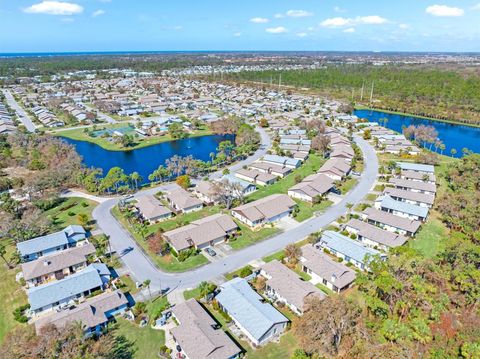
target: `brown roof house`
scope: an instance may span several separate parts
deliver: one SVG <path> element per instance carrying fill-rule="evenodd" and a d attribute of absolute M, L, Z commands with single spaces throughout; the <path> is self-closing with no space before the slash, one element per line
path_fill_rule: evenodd
<path fill-rule="evenodd" d="M 87 256 L 95 253 L 95 249 L 92 243 L 88 243 L 84 245 L 67 249 L 61 252 L 42 257 L 33 261 L 22 264 L 22 271 L 26 284 L 28 288 L 47 283 L 53 281 L 60 280 L 67 276 L 75 273 L 85 268 L 88 264 Z"/>
<path fill-rule="evenodd" d="M 374 248 L 378 247 L 384 250 L 391 248 L 400 246 L 406 243 L 407 239 L 405 236 L 379 228 L 379 227 L 357 219 L 352 219 L 346 224 L 345 228 L 348 232 L 356 234 L 358 240 L 370 247 Z"/>
<path fill-rule="evenodd" d="M 294 272 L 289 269 L 277 260 L 274 260 L 261 267 L 260 274 L 267 279 L 266 284 L 265 295 L 274 300 L 285 304 L 294 312 L 300 316 L 305 310 L 305 302 L 307 298 L 316 297 L 323 299 L 327 296 L 323 292 L 312 284 L 303 280 Z"/>
<path fill-rule="evenodd" d="M 235 232 L 238 228 L 237 224 L 227 215 L 219 213 L 190 223 L 191 224 L 164 233 L 164 236 L 177 253 L 192 247 L 199 249 L 203 249 L 225 241 L 227 237 Z"/>
<path fill-rule="evenodd" d="M 171 210 L 165 206 L 163 206 L 161 202 L 153 196 L 149 195 L 137 198 L 137 202 L 135 206 L 138 210 L 144 219 L 152 222 L 156 222 L 170 218 L 173 214 Z"/>
<path fill-rule="evenodd" d="M 316 175 L 311 175 L 302 180 L 303 181 L 293 186 L 288 190 L 288 194 L 290 197 L 299 199 L 303 201 L 309 202 L 313 202 L 316 197 L 324 195 L 331 191 L 334 186 L 334 183 L 333 179 L 323 174 L 314 174 Z"/>
<path fill-rule="evenodd" d="M 178 304 L 171 310 L 179 325 L 169 330 L 179 348 L 180 352 L 175 348 L 176 353 L 175 357 L 181 358 L 198 359 L 231 359 L 238 358 L 242 351 L 221 328 L 216 322 L 195 299 L 191 299 L 183 303 Z"/>
<path fill-rule="evenodd" d="M 311 276 L 311 282 L 317 284 L 321 283 L 333 291 L 339 293 L 343 290 L 349 288 L 356 278 L 356 272 L 350 268 L 334 259 L 319 249 L 311 245 L 306 245 L 301 248 L 302 252 L 302 255 L 300 260 L 303 271 Z"/>
<path fill-rule="evenodd" d="M 256 227 L 267 223 L 271 223 L 279 220 L 284 217 L 289 216 L 293 211 L 296 204 L 291 198 L 284 194 L 276 194 L 242 205 L 231 210 L 233 217 L 234 217 L 251 227 Z"/>
<path fill-rule="evenodd" d="M 177 212 L 188 213 L 200 210 L 203 208 L 203 203 L 198 199 L 194 197 L 187 191 L 181 188 L 177 188 L 168 192 L 164 196 L 173 210 Z"/>

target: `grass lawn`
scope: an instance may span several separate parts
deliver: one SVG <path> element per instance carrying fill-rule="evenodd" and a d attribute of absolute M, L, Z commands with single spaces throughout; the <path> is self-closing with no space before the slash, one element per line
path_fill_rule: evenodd
<path fill-rule="evenodd" d="M 225 274 L 225 278 L 228 280 L 230 280 L 234 278 L 235 277 L 239 277 L 241 272 L 244 268 L 249 268 L 247 269 L 253 270 L 253 267 L 249 265 L 246 265 L 246 266 L 239 269 L 235 271 Z"/>
<path fill-rule="evenodd" d="M 417 249 L 420 253 L 426 257 L 431 258 L 435 257 L 438 254 L 440 250 L 444 248 L 445 240 L 448 235 L 448 230 L 444 224 L 437 218 L 435 216 L 434 212 L 432 211 L 429 218 L 425 224 L 423 224 L 420 230 L 416 235 L 414 239 L 410 239 L 408 243 L 413 248 Z"/>
<path fill-rule="evenodd" d="M 54 226 L 54 230 L 57 231 L 62 229 L 69 225 L 74 224 L 80 224 L 78 217 L 79 214 L 86 214 L 91 222 L 92 220 L 92 212 L 95 207 L 97 203 L 93 201 L 87 199 L 75 197 L 71 197 L 64 200 L 60 205 L 49 210 L 43 213 L 46 216 L 52 218 Z"/>
<path fill-rule="evenodd" d="M 136 350 L 134 358 L 144 359 L 149 358 L 156 358 L 161 346 L 165 344 L 165 334 L 163 330 L 157 330 L 153 329 L 148 326 L 141 328 L 137 325 L 122 318 L 117 318 L 117 329 L 115 330 L 115 334 L 125 336 L 128 340 L 133 342 Z"/>
<path fill-rule="evenodd" d="M 0 261 L 0 275 L 1 279 L 0 284 L 0 345 L 3 341 L 6 334 L 17 326 L 24 325 L 14 320 L 12 312 L 18 307 L 27 303 L 27 298 L 25 293 L 21 288 L 20 284 L 15 281 L 15 276 L 19 269 L 20 268 L 12 269 L 8 269 L 7 266 L 1 258 Z M 15 248 L 13 244 L 7 244 L 5 248 L 6 250 L 5 258 L 9 260 Z M 7 243 L 5 239 L 1 241 L 2 245 Z"/>
<path fill-rule="evenodd" d="M 260 199 L 273 194 L 282 193 L 286 194 L 288 191 L 288 189 L 296 184 L 295 177 L 299 176 L 303 179 L 307 176 L 317 172 L 320 168 L 327 160 L 323 158 L 317 154 L 311 154 L 309 157 L 301 167 L 295 170 L 287 176 L 279 180 L 273 184 L 268 186 L 263 187 L 259 189 L 246 198 L 250 201 Z"/>
<path fill-rule="evenodd" d="M 297 347 L 297 340 L 293 334 L 291 330 L 281 336 L 279 343 L 270 343 L 258 349 L 254 350 L 248 344 L 244 347 L 247 351 L 247 359 L 290 359 L 293 353 Z"/>
<path fill-rule="evenodd" d="M 275 260 L 282 261 L 285 257 L 285 251 L 283 250 L 281 250 L 268 256 L 262 258 L 263 261 L 267 263 L 272 261 Z"/>
<path fill-rule="evenodd" d="M 334 292 L 330 289 L 324 285 L 320 283 L 317 283 L 319 284 L 314 285 L 326 294 L 329 295 L 334 294 Z"/>
<path fill-rule="evenodd" d="M 136 284 L 132 278 L 128 275 L 122 275 L 124 276 L 120 276 L 119 278 L 125 286 L 120 289 L 125 293 L 129 292 L 131 295 L 138 293 L 140 289 L 136 287 Z"/>
<path fill-rule="evenodd" d="M 109 141 L 109 138 L 96 137 L 92 137 L 85 133 L 83 128 L 75 129 L 57 132 L 54 135 L 87 142 L 94 143 L 107 150 L 114 151 L 127 151 L 146 147 L 175 140 L 168 134 L 160 136 L 154 136 L 142 138 L 135 138 L 135 142 L 134 145 L 126 148 L 116 143 Z M 211 130 L 206 127 L 203 127 L 188 135 L 188 137 L 198 137 L 212 134 Z M 98 130 L 103 128 L 112 129 L 128 126 L 125 122 L 116 124 L 98 126 Z"/>
<path fill-rule="evenodd" d="M 301 264 L 297 264 L 297 265 L 294 269 L 294 270 L 303 280 L 308 282 L 309 281 L 312 279 L 311 275 L 301 270 L 302 266 Z"/>
<path fill-rule="evenodd" d="M 279 228 L 271 227 L 268 225 L 258 230 L 252 230 L 247 226 L 236 220 L 235 221 L 241 230 L 241 234 L 235 240 L 230 240 L 228 244 L 235 250 L 238 250 L 253 244 L 260 241 L 264 240 L 280 232 Z"/>
<path fill-rule="evenodd" d="M 343 195 L 347 193 L 357 184 L 358 180 L 355 178 L 350 178 L 340 184 L 339 189 Z"/>
<path fill-rule="evenodd" d="M 164 256 L 160 256 L 153 253 L 149 249 L 146 241 L 137 232 L 133 231 L 127 221 L 117 207 L 113 207 L 112 213 L 116 218 L 130 233 L 139 245 L 150 257 L 155 264 L 162 270 L 170 272 L 180 272 L 187 271 L 205 264 L 209 262 L 207 258 L 201 253 L 190 257 L 182 262 L 178 261 L 173 255 L 169 254 Z M 149 230 L 149 234 L 154 232 Z"/>
<path fill-rule="evenodd" d="M 150 324 L 153 324 L 156 319 L 160 317 L 160 313 L 162 312 L 169 307 L 170 307 L 170 303 L 169 303 L 167 298 L 165 294 L 164 296 L 161 296 L 154 298 L 146 303 L 146 309 L 150 320 Z"/>
<path fill-rule="evenodd" d="M 294 217 L 296 221 L 301 222 L 302 222 L 310 218 L 317 212 L 321 212 L 325 211 L 328 207 L 332 205 L 332 202 L 328 200 L 325 200 L 320 203 L 316 204 L 313 205 L 307 202 L 302 201 L 298 199 L 294 199 L 294 200 L 298 205 L 299 211 L 296 216 L 297 217 Z"/>
<path fill-rule="evenodd" d="M 194 298 L 198 298 L 201 294 L 200 288 L 199 287 L 189 290 L 185 290 L 183 293 L 184 299 L 187 300 Z"/>
<path fill-rule="evenodd" d="M 375 201 L 377 197 L 377 195 L 373 193 L 370 193 L 364 198 L 368 201 Z"/>

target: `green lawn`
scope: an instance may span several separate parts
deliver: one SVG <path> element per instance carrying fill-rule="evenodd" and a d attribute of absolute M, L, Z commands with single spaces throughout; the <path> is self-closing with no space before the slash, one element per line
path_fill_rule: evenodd
<path fill-rule="evenodd" d="M 136 284 L 132 278 L 128 275 L 122 275 L 124 276 L 120 276 L 119 278 L 125 286 L 120 289 L 125 293 L 136 294 L 141 289 L 136 287 Z"/>
<path fill-rule="evenodd" d="M 346 194 L 347 193 L 357 184 L 358 180 L 355 178 L 350 178 L 343 182 L 342 182 L 338 189 L 340 190 L 342 194 Z"/>
<path fill-rule="evenodd" d="M 124 217 L 117 207 L 113 207 L 112 213 L 121 224 L 127 229 L 136 241 L 150 257 L 155 264 L 162 270 L 170 272 L 180 272 L 187 271 L 205 264 L 209 262 L 207 258 L 201 253 L 190 257 L 182 262 L 178 261 L 175 256 L 169 254 L 164 256 L 160 256 L 153 253 L 149 249 L 146 241 L 137 232 L 133 231 L 127 220 Z M 149 230 L 149 234 L 155 232 Z"/>
<path fill-rule="evenodd" d="M 27 298 L 25 293 L 20 286 L 15 280 L 15 276 L 19 269 L 18 267 L 14 269 L 9 269 L 3 260 L 0 258 L 0 275 L 1 279 L 0 284 L 0 345 L 2 343 L 7 333 L 16 327 L 25 324 L 20 324 L 19 322 L 15 321 L 12 313 L 14 309 L 27 303 Z M 5 258 L 10 261 L 11 256 L 15 249 L 14 245 L 9 243 L 5 246 L 6 251 Z M 1 240 L 2 245 L 7 243 L 6 240 Z"/>
<path fill-rule="evenodd" d="M 57 231 L 62 229 L 69 225 L 74 224 L 80 224 L 78 217 L 79 214 L 86 214 L 90 221 L 92 221 L 92 212 L 95 207 L 98 203 L 82 198 L 72 197 L 64 200 L 61 204 L 56 207 L 44 212 L 44 215 L 51 218 L 53 222 L 54 226 L 53 230 Z M 95 225 L 91 222 L 89 222 L 93 225 Z"/>
<path fill-rule="evenodd" d="M 250 268 L 248 269 L 253 270 L 253 267 L 250 265 L 246 265 L 246 266 L 232 272 L 225 274 L 225 278 L 228 280 L 230 280 L 234 278 L 234 277 L 238 277 L 240 276 L 240 272 L 245 268 Z"/>
<path fill-rule="evenodd" d="M 316 287 L 323 291 L 325 294 L 330 295 L 335 293 L 330 289 L 324 285 L 320 283 L 319 283 L 315 285 L 317 286 Z"/>
<path fill-rule="evenodd" d="M 290 330 L 281 336 L 279 343 L 270 343 L 256 350 L 252 349 L 248 344 L 243 347 L 247 350 L 247 359 L 290 359 L 293 353 L 297 347 L 297 340 Z"/>
<path fill-rule="evenodd" d="M 317 154 L 311 154 L 309 157 L 301 167 L 295 170 L 287 176 L 279 180 L 271 185 L 260 188 L 252 194 L 248 196 L 248 200 L 251 201 L 259 199 L 274 194 L 282 193 L 286 194 L 288 191 L 288 189 L 296 184 L 295 177 L 300 176 L 302 179 L 309 175 L 316 173 L 320 168 L 327 160 L 323 158 Z"/>
<path fill-rule="evenodd" d="M 275 260 L 282 261 L 285 257 L 285 251 L 283 250 L 281 250 L 268 256 L 262 258 L 263 261 L 267 263 L 272 261 Z"/>
<path fill-rule="evenodd" d="M 109 141 L 108 138 L 96 137 L 92 137 L 85 133 L 83 128 L 75 129 L 63 131 L 55 132 L 54 135 L 69 138 L 75 140 L 84 141 L 96 144 L 107 150 L 114 151 L 127 151 L 146 147 L 175 140 L 168 134 L 160 136 L 154 136 L 143 138 L 135 138 L 135 144 L 127 148 L 123 147 L 119 144 Z M 202 127 L 202 128 L 193 132 L 187 137 L 197 137 L 211 135 L 212 131 L 206 127 Z M 111 129 L 125 127 L 126 123 L 125 122 L 116 124 L 98 126 L 98 129 L 104 128 Z"/>
<path fill-rule="evenodd" d="M 328 200 L 325 200 L 320 203 L 316 204 L 313 205 L 307 202 L 302 201 L 298 199 L 294 199 L 295 201 L 298 205 L 299 210 L 295 218 L 298 222 L 302 222 L 310 218 L 317 212 L 321 212 L 325 211 L 328 207 L 332 205 L 332 202 Z"/>
<path fill-rule="evenodd" d="M 156 319 L 160 317 L 160 313 L 162 312 L 169 307 L 170 307 L 170 303 L 169 303 L 167 298 L 165 294 L 164 296 L 154 298 L 146 303 L 146 309 L 149 316 L 150 322 L 150 324 L 153 324 Z"/>
<path fill-rule="evenodd" d="M 375 201 L 377 197 L 377 195 L 373 193 L 370 193 L 364 198 L 368 201 Z"/>
<path fill-rule="evenodd" d="M 228 244 L 235 250 L 238 250 L 253 244 L 260 241 L 264 240 L 280 232 L 279 228 L 272 227 L 268 225 L 258 230 L 252 230 L 247 226 L 240 222 L 236 220 L 235 221 L 240 228 L 241 233 L 236 239 L 230 240 Z"/>
<path fill-rule="evenodd" d="M 309 281 L 312 279 L 311 275 L 303 271 L 302 272 L 301 266 L 302 268 L 301 264 L 297 264 L 297 265 L 294 270 L 303 280 L 308 282 Z"/>
<path fill-rule="evenodd" d="M 420 230 L 416 235 L 414 239 L 410 239 L 409 244 L 411 247 L 416 249 L 426 257 L 431 258 L 435 257 L 444 247 L 445 243 L 444 242 L 448 235 L 448 230 L 445 226 L 439 219 L 435 218 L 434 213 L 431 213 L 429 218 L 426 223 L 422 226 Z"/>
<path fill-rule="evenodd" d="M 122 318 L 117 318 L 117 329 L 115 329 L 115 334 L 125 336 L 128 340 L 134 342 L 135 350 L 134 358 L 144 359 L 151 358 L 156 358 L 161 346 L 165 344 L 165 334 L 163 330 L 157 330 L 153 329 L 149 326 L 142 328 L 135 324 Z"/>
<path fill-rule="evenodd" d="M 199 287 L 189 290 L 185 290 L 183 293 L 184 299 L 187 300 L 194 298 L 198 298 L 201 294 L 200 288 Z"/>

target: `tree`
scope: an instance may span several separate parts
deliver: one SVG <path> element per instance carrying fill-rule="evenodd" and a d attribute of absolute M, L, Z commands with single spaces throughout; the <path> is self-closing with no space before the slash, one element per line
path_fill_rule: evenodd
<path fill-rule="evenodd" d="M 364 130 L 363 139 L 368 140 L 370 140 L 372 138 L 371 131 L 370 129 L 366 129 Z"/>
<path fill-rule="evenodd" d="M 88 224 L 89 223 L 89 219 L 88 215 L 84 213 L 79 213 L 77 217 L 80 225 L 85 228 Z"/>
<path fill-rule="evenodd" d="M 254 286 L 257 292 L 262 292 L 265 290 L 266 286 L 266 279 L 262 276 L 257 276 L 254 283 Z"/>
<path fill-rule="evenodd" d="M 169 246 L 168 244 L 165 240 L 161 232 L 156 232 L 156 233 L 152 235 L 147 238 L 147 243 L 150 250 L 154 253 L 158 255 L 162 255 L 168 251 Z"/>
<path fill-rule="evenodd" d="M 285 256 L 288 260 L 289 263 L 295 265 L 299 260 L 302 254 L 301 250 L 300 246 L 299 248 L 296 244 L 290 244 L 285 247 Z"/>
<path fill-rule="evenodd" d="M 324 158 L 326 153 L 329 149 L 330 145 L 330 137 L 326 135 L 321 134 L 316 136 L 315 136 L 312 141 L 312 148 L 321 153 Z"/>
<path fill-rule="evenodd" d="M 186 135 L 182 124 L 180 123 L 174 123 L 170 125 L 168 130 L 170 135 L 173 139 L 180 139 L 185 137 Z"/>
<path fill-rule="evenodd" d="M 131 181 L 134 183 L 134 188 L 137 189 L 138 189 L 138 183 L 142 181 L 143 179 L 141 175 L 137 172 L 133 172 L 130 176 Z"/>
<path fill-rule="evenodd" d="M 9 261 L 8 262 L 5 256 L 7 252 L 6 253 L 6 249 L 4 245 L 0 245 L 0 256 L 3 260 L 9 269 L 11 268 L 11 265 Z"/>
<path fill-rule="evenodd" d="M 185 189 L 188 189 L 191 185 L 190 177 L 187 175 L 183 175 L 178 177 L 177 176 L 176 182 L 179 186 Z"/>
<path fill-rule="evenodd" d="M 320 357 L 330 357 L 335 356 L 341 352 L 346 352 L 351 349 L 357 339 L 364 339 L 366 336 L 366 331 L 363 325 L 361 309 L 346 300 L 343 296 L 335 295 L 331 295 L 323 300 L 314 296 L 308 299 L 306 303 L 306 309 L 303 314 L 294 324 L 293 329 L 296 336 L 298 337 L 301 348 L 309 355 L 316 355 Z"/>
<path fill-rule="evenodd" d="M 260 127 L 265 128 L 269 127 L 269 124 L 267 119 L 265 118 L 261 118 L 259 122 Z"/>
<path fill-rule="evenodd" d="M 454 157 L 455 157 L 456 153 L 457 155 L 457 150 L 454 148 L 453 147 L 450 151 L 451 156 Z"/>

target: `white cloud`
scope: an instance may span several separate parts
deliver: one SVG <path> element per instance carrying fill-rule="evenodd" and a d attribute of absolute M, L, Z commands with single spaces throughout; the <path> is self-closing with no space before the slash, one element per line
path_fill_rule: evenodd
<path fill-rule="evenodd" d="M 92 13 L 92 17 L 97 17 L 105 14 L 106 12 L 104 10 L 100 9 L 98 10 L 97 10 Z"/>
<path fill-rule="evenodd" d="M 305 10 L 288 10 L 285 14 L 289 17 L 293 17 L 297 18 L 302 17 L 308 17 L 313 15 L 314 14 Z"/>
<path fill-rule="evenodd" d="M 278 34 L 289 32 L 288 31 L 285 27 L 281 26 L 277 26 L 279 27 L 268 28 L 265 30 L 267 33 Z"/>
<path fill-rule="evenodd" d="M 353 18 L 349 18 L 339 17 L 329 18 L 321 22 L 320 26 L 333 28 L 338 27 L 351 27 L 355 25 L 363 25 L 361 24 L 370 25 L 376 25 L 383 24 L 388 22 L 388 20 L 380 16 L 376 15 L 372 15 L 370 16 L 365 16 Z"/>
<path fill-rule="evenodd" d="M 301 33 L 297 33 L 296 35 L 301 38 L 308 36 L 309 35 L 305 32 L 299 32 Z"/>
<path fill-rule="evenodd" d="M 354 33 L 356 31 L 355 28 L 351 27 L 352 28 L 348 28 L 342 31 L 345 33 Z"/>
<path fill-rule="evenodd" d="M 64 16 L 68 16 L 82 13 L 84 9 L 79 5 L 74 3 L 54 1 L 43 1 L 43 2 L 36 4 L 24 9 L 24 12 L 28 13 L 39 14 L 60 15 Z"/>
<path fill-rule="evenodd" d="M 401 23 L 403 24 L 399 24 L 399 28 L 402 29 L 408 29 L 410 26 L 407 24 Z"/>
<path fill-rule="evenodd" d="M 264 23 L 268 23 L 269 21 L 269 19 L 260 17 L 255 17 L 250 19 L 250 22 L 260 24 Z"/>
<path fill-rule="evenodd" d="M 233 36 L 238 37 L 239 37 L 243 34 L 240 32 L 235 32 L 233 35 Z"/>
<path fill-rule="evenodd" d="M 456 7 L 451 7 L 444 5 L 439 5 L 435 4 L 437 5 L 432 5 L 426 8 L 426 13 L 427 13 L 434 16 L 441 17 L 454 17 L 463 16 L 464 14 L 464 10 L 460 8 Z"/>
<path fill-rule="evenodd" d="M 470 8 L 473 10 L 480 10 L 480 3 L 478 3 L 472 7 Z"/>

